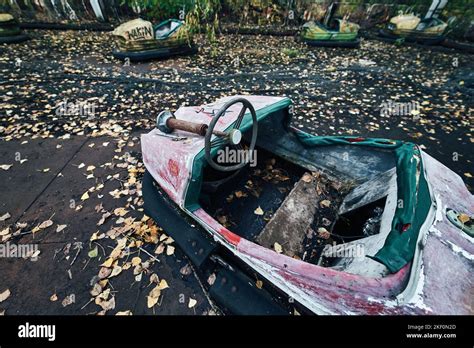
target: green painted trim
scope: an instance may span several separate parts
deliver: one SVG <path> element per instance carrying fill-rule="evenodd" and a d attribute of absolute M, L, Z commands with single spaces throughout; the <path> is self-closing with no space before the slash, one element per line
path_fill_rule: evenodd
<path fill-rule="evenodd" d="M 427 181 L 422 172 L 419 177 L 419 182 L 417 191 L 413 205 L 414 210 L 409 217 L 405 216 L 410 211 L 397 208 L 392 224 L 391 232 L 388 235 L 383 247 L 373 256 L 367 256 L 385 265 L 391 273 L 396 273 L 413 259 L 415 252 L 419 233 L 421 228 L 429 214 L 430 209 L 432 204 L 432 200 Z M 404 232 L 401 232 L 399 226 L 405 222 L 411 222 L 410 228 Z M 421 170 L 423 171 L 423 164 L 421 164 Z"/>
<path fill-rule="evenodd" d="M 391 230 L 382 248 L 373 256 L 368 256 L 383 264 L 393 273 L 397 272 L 413 259 L 420 229 L 428 216 L 432 204 L 432 200 L 425 177 L 421 154 L 419 148 L 413 143 L 384 139 L 368 138 L 364 139 L 352 136 L 315 136 L 302 132 L 297 132 L 298 139 L 305 145 L 310 147 L 334 145 L 350 145 L 365 146 L 390 149 L 394 151 L 396 161 L 397 183 L 397 207 L 392 221 Z"/>
<path fill-rule="evenodd" d="M 358 34 L 356 33 L 336 33 L 338 32 L 333 33 L 329 32 L 330 33 L 315 33 L 302 35 L 305 40 L 315 40 L 342 41 L 351 41 L 355 40 L 358 36 Z"/>
<path fill-rule="evenodd" d="M 159 38 L 155 37 L 156 40 L 161 40 L 166 39 L 172 35 L 170 34 L 172 34 L 182 26 L 185 24 L 181 21 L 174 19 L 168 19 L 158 24 L 153 26 L 153 30 L 155 35 L 157 29 L 158 29 L 162 26 L 166 25 L 171 22 L 174 22 L 180 24 L 164 36 L 160 36 Z"/>

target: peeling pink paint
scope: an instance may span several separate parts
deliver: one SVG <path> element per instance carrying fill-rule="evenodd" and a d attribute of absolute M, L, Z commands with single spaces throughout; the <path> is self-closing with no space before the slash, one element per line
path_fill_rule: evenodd
<path fill-rule="evenodd" d="M 228 242 L 234 246 L 238 245 L 242 239 L 241 237 L 234 233 L 230 231 L 219 223 L 211 216 L 201 208 L 192 213 L 196 216 L 196 217 L 200 219 L 214 231 L 215 231 L 224 238 Z"/>

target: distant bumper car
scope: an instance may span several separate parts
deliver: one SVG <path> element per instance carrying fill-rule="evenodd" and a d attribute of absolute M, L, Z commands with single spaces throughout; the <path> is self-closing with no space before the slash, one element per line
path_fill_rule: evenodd
<path fill-rule="evenodd" d="M 187 28 L 184 22 L 173 19 L 167 20 L 153 27 L 150 22 L 140 19 L 136 19 L 125 23 L 116 28 L 112 33 L 117 40 L 117 49 L 112 53 L 114 57 L 123 60 L 129 59 L 131 61 L 143 61 L 155 59 L 164 59 L 172 56 L 192 54 L 198 52 L 192 41 L 192 37 Z"/>
<path fill-rule="evenodd" d="M 17 43 L 25 41 L 29 39 L 29 37 L 21 32 L 21 30 L 17 21 L 12 15 L 4 13 L 0 13 L 0 44 L 5 43 L 9 44 L 12 43 Z"/>
<path fill-rule="evenodd" d="M 347 47 L 349 48 L 358 47 L 360 43 L 360 39 L 358 37 L 359 25 L 350 22 L 343 18 L 333 18 L 338 8 L 337 3 L 332 3 L 329 7 L 325 15 L 323 22 L 320 23 L 312 21 L 304 24 L 302 28 L 301 37 L 302 41 L 311 46 L 328 47 Z"/>
<path fill-rule="evenodd" d="M 396 140 L 363 138 L 355 136 L 313 136 L 291 126 L 291 100 L 285 97 L 237 96 L 226 97 L 208 105 L 180 107 L 174 114 L 166 110 L 158 115 L 156 128 L 141 137 L 143 160 L 147 170 L 143 179 L 144 211 L 159 224 L 189 258 L 212 298 L 226 312 L 237 314 L 289 314 L 296 310 L 300 313 L 333 314 L 472 314 L 472 281 L 474 245 L 472 217 L 474 213 L 474 199 L 459 176 L 427 154 L 416 144 Z M 231 156 L 246 153 L 239 159 Z"/>
<path fill-rule="evenodd" d="M 380 31 L 380 35 L 383 37 L 394 40 L 403 40 L 430 45 L 435 45 L 440 43 L 446 39 L 444 33 L 448 24 L 436 18 L 432 18 L 424 20 L 420 20 L 420 18 L 411 14 L 407 15 L 400 15 L 392 18 L 388 26 Z"/>
<path fill-rule="evenodd" d="M 421 18 L 413 14 L 401 14 L 390 19 L 390 20 L 386 28 L 381 29 L 379 33 L 381 37 L 391 40 L 396 41 L 400 40 L 428 45 L 435 45 L 444 41 L 446 37 L 446 32 L 448 27 L 447 23 L 438 18 L 438 16 L 447 2 L 446 0 L 434 0 L 429 10 L 424 19 Z"/>

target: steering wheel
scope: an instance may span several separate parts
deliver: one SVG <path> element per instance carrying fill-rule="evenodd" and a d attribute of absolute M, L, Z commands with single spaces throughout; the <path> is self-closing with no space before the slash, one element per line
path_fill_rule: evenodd
<path fill-rule="evenodd" d="M 258 125 L 256 113 L 254 108 L 250 102 L 246 99 L 241 97 L 237 97 L 224 104 L 211 121 L 205 135 L 205 156 L 207 161 L 212 168 L 222 171 L 232 171 L 240 169 L 249 163 L 255 147 L 257 137 Z M 240 163 L 229 166 L 224 166 L 217 163 L 212 159 L 211 152 L 212 149 L 229 143 L 233 148 L 233 149 L 238 151 L 236 157 L 240 159 Z M 225 132 L 218 131 L 214 131 L 215 126 L 220 117 L 224 116 L 229 108 L 233 105 L 241 102 L 242 107 L 236 120 L 233 125 L 233 128 Z M 242 133 L 239 129 L 247 109 L 250 111 L 252 118 L 252 135 L 249 149 L 247 151 L 243 159 L 242 159 L 240 154 L 244 154 L 244 150 L 241 144 L 242 137 Z M 210 140 L 214 134 L 214 140 Z"/>

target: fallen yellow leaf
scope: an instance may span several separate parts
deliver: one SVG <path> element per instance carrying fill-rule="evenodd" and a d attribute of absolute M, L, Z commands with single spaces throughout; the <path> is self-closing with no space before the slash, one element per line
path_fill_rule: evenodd
<path fill-rule="evenodd" d="M 4 301 L 9 297 L 11 293 L 9 289 L 7 289 L 1 293 L 0 294 L 0 303 Z"/>
<path fill-rule="evenodd" d="M 172 246 L 168 245 L 166 248 L 166 254 L 169 256 L 173 254 L 174 254 L 175 248 Z"/>
<path fill-rule="evenodd" d="M 155 253 L 155 254 L 159 254 L 163 253 L 165 248 L 164 244 L 161 244 L 156 248 Z"/>
<path fill-rule="evenodd" d="M 321 207 L 326 207 L 326 208 L 330 207 L 331 203 L 329 200 L 321 200 L 323 201 L 319 201 L 321 202 L 319 203 Z"/>
<path fill-rule="evenodd" d="M 57 227 L 56 232 L 60 232 L 66 228 L 68 226 L 65 224 L 61 225 L 57 225 Z"/>
<path fill-rule="evenodd" d="M 158 301 L 158 298 L 154 298 L 149 296 L 147 296 L 147 306 L 148 308 L 152 308 Z"/>
<path fill-rule="evenodd" d="M 159 284 L 158 287 L 161 291 L 162 290 L 170 287 L 168 285 L 166 281 L 166 280 L 162 279 Z"/>
<path fill-rule="evenodd" d="M 128 210 L 124 209 L 126 208 L 120 207 L 122 208 L 118 208 L 114 210 L 114 214 L 117 216 L 118 216 L 122 217 L 128 213 Z"/>
<path fill-rule="evenodd" d="M 110 278 L 116 276 L 122 272 L 122 267 L 118 266 L 114 266 L 112 270 L 112 272 L 108 278 Z"/>
<path fill-rule="evenodd" d="M 459 221 L 460 221 L 464 224 L 469 221 L 470 221 L 470 217 L 466 214 L 462 213 L 458 216 Z"/>
<path fill-rule="evenodd" d="M 282 253 L 283 251 L 282 247 L 279 243 L 275 242 L 274 245 L 274 250 L 278 253 Z"/>
<path fill-rule="evenodd" d="M 191 298 L 189 299 L 188 308 L 192 308 L 196 305 L 197 301 L 194 299 Z"/>
<path fill-rule="evenodd" d="M 51 220 L 47 220 L 43 222 L 37 227 L 40 229 L 44 229 L 51 226 L 52 224 L 53 226 L 53 221 Z"/>
<path fill-rule="evenodd" d="M 312 177 L 309 173 L 305 173 L 302 178 L 303 181 L 307 183 L 310 183 L 312 181 Z"/>
<path fill-rule="evenodd" d="M 113 262 L 114 262 L 114 259 L 112 258 L 110 258 L 106 260 L 101 266 L 106 267 L 111 267 Z"/>
<path fill-rule="evenodd" d="M 133 266 L 135 266 L 139 265 L 142 261 L 140 257 L 134 257 L 131 262 Z"/>

